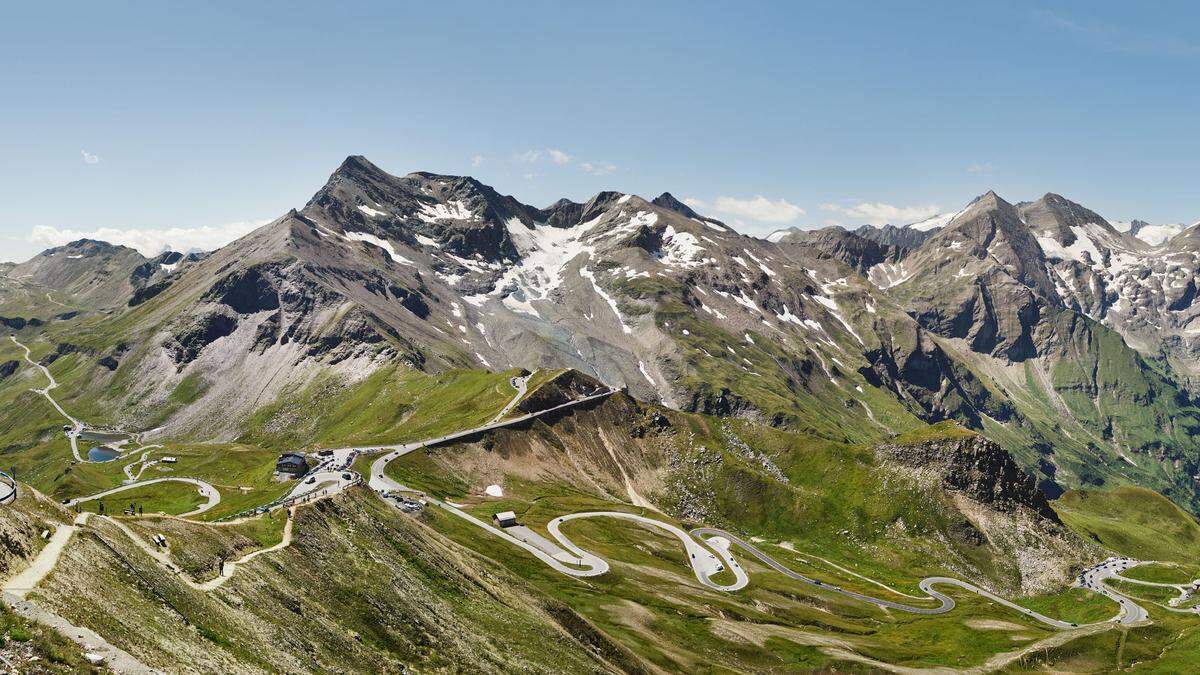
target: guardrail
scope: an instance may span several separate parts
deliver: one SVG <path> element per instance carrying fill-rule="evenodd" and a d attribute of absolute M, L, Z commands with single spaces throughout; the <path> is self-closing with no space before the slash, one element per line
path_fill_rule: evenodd
<path fill-rule="evenodd" d="M 608 389 L 544 409 L 482 426 L 408 444 L 414 448 L 427 447 L 481 433 L 516 425 L 561 410 L 573 407 L 617 393 L 618 389 Z M 329 488 L 316 488 L 307 492 L 282 498 L 269 503 L 215 519 L 219 522 L 259 514 L 305 502 L 317 492 L 327 492 Z M 337 471 L 343 471 L 353 464 L 359 455 L 365 454 L 386 453 L 390 448 L 393 452 L 397 446 L 384 446 L 372 445 L 349 448 L 339 448 L 335 450 L 352 450 L 347 460 Z M 326 471 L 324 467 L 333 461 L 332 458 L 305 473 L 299 480 L 303 480 L 319 472 Z M 356 476 L 346 487 L 364 483 L 363 476 L 355 471 Z"/>
<path fill-rule="evenodd" d="M 13 502 L 17 497 L 18 488 L 17 483 L 14 478 L 6 472 L 0 471 L 0 504 L 8 504 Z"/>

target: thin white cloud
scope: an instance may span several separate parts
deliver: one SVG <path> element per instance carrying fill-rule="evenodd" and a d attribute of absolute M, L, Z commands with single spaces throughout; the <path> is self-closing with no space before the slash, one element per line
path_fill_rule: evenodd
<path fill-rule="evenodd" d="M 476 168 L 482 165 L 484 161 L 484 157 L 480 154 L 476 154 L 471 157 L 471 166 Z"/>
<path fill-rule="evenodd" d="M 1189 59 L 1200 57 L 1200 44 L 1174 35 L 1161 34 L 1157 35 L 1135 34 L 1123 28 L 1087 20 L 1080 20 L 1068 15 L 1052 11 L 1036 10 L 1032 13 L 1034 21 L 1043 27 L 1073 36 L 1098 48 L 1108 51 L 1124 53 L 1146 54 Z"/>
<path fill-rule="evenodd" d="M 577 162 L 578 158 L 559 148 L 545 148 L 543 149 L 531 149 L 513 155 L 513 161 L 519 164 L 532 165 L 547 162 L 559 166 L 578 165 L 580 169 L 589 174 L 596 176 L 605 176 L 615 172 L 620 168 L 615 164 L 608 161 L 589 161 Z M 542 174 L 533 174 L 539 176 Z"/>
<path fill-rule="evenodd" d="M 741 199 L 725 196 L 718 196 L 714 201 L 711 208 L 717 213 L 762 223 L 790 223 L 806 213 L 804 209 L 788 202 L 784 199 L 771 200 L 761 195 L 748 199 Z M 704 208 L 704 203 L 698 200 L 692 199 L 688 206 Z"/>
<path fill-rule="evenodd" d="M 968 174 L 977 175 L 990 174 L 994 169 L 992 162 L 974 162 L 968 166 L 966 170 Z"/>
<path fill-rule="evenodd" d="M 185 252 L 215 250 L 271 221 L 260 220 L 229 223 L 216 226 L 203 226 L 192 228 L 155 228 L 139 229 L 99 228 L 91 230 L 66 229 L 49 226 L 34 226 L 27 238 L 29 242 L 48 248 L 62 245 L 72 241 L 87 238 L 130 247 L 149 257 L 168 250 Z"/>
<path fill-rule="evenodd" d="M 597 176 L 602 176 L 614 173 L 618 168 L 614 163 L 603 161 L 598 162 L 584 162 L 579 166 L 587 173 Z"/>
<path fill-rule="evenodd" d="M 819 206 L 823 210 L 841 214 L 854 222 L 875 225 L 893 224 L 898 225 L 914 222 L 928 218 L 939 213 L 940 209 L 937 205 L 913 206 L 901 207 L 879 202 L 864 202 L 848 207 L 833 203 L 824 203 Z"/>
<path fill-rule="evenodd" d="M 90 164 L 94 165 L 99 163 L 100 159 L 97 155 L 90 153 L 85 150 L 80 150 L 83 160 L 86 164 Z"/>
<path fill-rule="evenodd" d="M 538 162 L 541 157 L 541 151 L 533 149 L 514 155 L 514 160 L 519 163 L 526 164 L 532 164 Z"/>
<path fill-rule="evenodd" d="M 535 164 L 540 162 L 545 159 L 554 164 L 562 166 L 572 163 L 575 159 L 575 157 L 560 149 L 556 148 L 546 148 L 544 149 L 531 149 L 514 155 L 514 161 L 521 164 Z"/>

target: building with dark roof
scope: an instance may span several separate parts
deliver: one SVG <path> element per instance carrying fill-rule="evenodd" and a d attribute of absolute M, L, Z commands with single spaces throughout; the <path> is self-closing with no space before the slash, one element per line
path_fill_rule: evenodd
<path fill-rule="evenodd" d="M 304 455 L 300 453 L 284 453 L 277 461 L 276 468 L 276 472 L 288 474 L 295 476 L 301 476 L 308 472 L 309 466 Z"/>

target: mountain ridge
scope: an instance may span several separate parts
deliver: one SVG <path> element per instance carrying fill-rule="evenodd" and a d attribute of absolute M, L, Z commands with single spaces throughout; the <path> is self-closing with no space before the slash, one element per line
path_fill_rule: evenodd
<path fill-rule="evenodd" d="M 562 199 L 544 208 L 530 207 L 469 177 L 420 172 L 392 176 L 361 156 L 350 156 L 306 204 L 210 255 L 172 271 L 136 304 L 138 331 L 117 370 L 141 384 L 130 400 L 163 400 L 189 376 L 217 384 L 166 426 L 175 434 L 209 425 L 219 439 L 237 438 L 240 421 L 262 402 L 285 396 L 309 373 L 321 371 L 353 384 L 391 362 L 430 373 L 459 368 L 571 368 L 681 410 L 747 417 L 844 441 L 882 437 L 950 418 L 1001 439 L 1052 493 L 1091 480 L 1127 480 L 1117 466 L 1091 466 L 1066 449 L 1056 471 L 1042 452 L 1061 442 L 1060 433 L 1033 420 L 1060 413 L 1073 392 L 1049 381 L 1068 382 L 1065 368 L 1095 364 L 1102 344 L 1160 401 L 1157 415 L 1191 408 L 1183 383 L 1155 373 L 1155 365 L 1123 344 L 1124 329 L 1064 283 L 1066 264 L 1053 257 L 1102 238 L 1128 255 L 1145 250 L 1098 215 L 1053 193 L 1016 206 L 989 190 L 955 215 L 926 220 L 928 237 L 915 248 L 885 244 L 839 229 L 792 233 L 772 241 L 740 235 L 665 193 L 653 200 L 604 190 L 582 204 Z M 1158 452 L 1146 428 L 1110 425 L 1132 404 L 1115 402 L 1117 413 L 1087 414 L 1077 423 L 1115 458 L 1131 452 Z M 1189 504 L 1197 491 L 1183 478 L 1199 452 L 1189 445 L 1158 461 L 1181 462 L 1178 499 Z M 1005 370 L 1026 363 L 1049 378 L 1019 381 Z M 246 372 L 265 369 L 275 374 L 245 391 Z M 1092 392 L 1113 387 L 1090 378 L 1069 386 Z M 876 421 L 866 429 L 845 411 L 862 410 Z M 1090 252 L 1077 274 L 1097 274 Z"/>

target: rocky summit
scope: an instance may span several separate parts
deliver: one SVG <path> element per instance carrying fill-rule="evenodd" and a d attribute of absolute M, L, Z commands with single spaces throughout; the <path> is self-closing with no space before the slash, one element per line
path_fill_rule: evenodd
<path fill-rule="evenodd" d="M 1055 670 L 1108 652 L 1090 636 L 1118 627 L 1167 650 L 1164 636 L 1194 632 L 1194 556 L 1200 549 L 1200 408 L 1197 403 L 1200 228 L 1115 223 L 1055 193 L 1018 203 L 988 191 L 957 211 L 911 224 L 779 231 L 763 239 L 746 235 L 665 192 L 652 199 L 610 190 L 537 208 L 468 176 L 387 172 L 361 156 L 349 156 L 303 206 L 212 252 L 143 254 L 85 238 L 0 269 L 0 319 L 10 334 L 0 348 L 0 397 L 8 411 L 0 440 L 10 471 L 0 491 L 8 620 L 50 644 L 56 634 L 115 671 L 317 672 L 337 669 L 508 672 L 679 671 L 704 662 L 731 671 L 940 668 L 956 647 L 928 641 L 929 632 L 972 632 L 959 653 L 964 667 Z M 1164 541 L 1143 534 L 1145 521 L 1161 524 Z"/>

